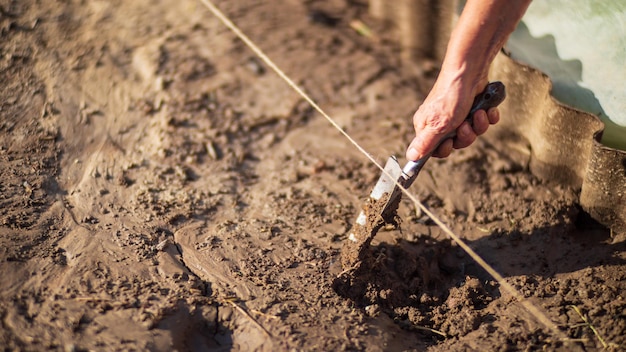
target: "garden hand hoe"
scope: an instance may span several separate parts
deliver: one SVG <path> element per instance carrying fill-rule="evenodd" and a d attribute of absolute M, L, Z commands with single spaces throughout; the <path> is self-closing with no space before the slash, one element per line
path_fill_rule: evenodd
<path fill-rule="evenodd" d="M 362 261 L 371 241 L 381 227 L 388 223 L 396 223 L 395 219 L 402 194 L 402 190 L 398 184 L 407 190 L 416 178 L 419 172 L 434 151 L 446 140 L 456 136 L 456 130 L 444 136 L 439 142 L 433 151 L 416 161 L 409 161 L 402 169 L 395 155 L 391 156 L 387 161 L 383 172 L 365 204 L 349 234 L 348 240 L 344 244 L 342 251 L 342 266 L 344 270 L 355 269 Z M 488 110 L 499 105 L 505 98 L 505 88 L 502 82 L 491 82 L 486 86 L 485 90 L 476 97 L 466 120 L 471 126 L 474 113 L 479 110 Z"/>

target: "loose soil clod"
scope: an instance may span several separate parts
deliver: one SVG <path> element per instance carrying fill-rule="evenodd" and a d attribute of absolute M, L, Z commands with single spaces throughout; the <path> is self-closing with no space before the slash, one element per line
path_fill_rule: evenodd
<path fill-rule="evenodd" d="M 386 222 L 380 215 L 390 195 L 386 194 L 378 200 L 376 200 L 370 197 L 364 204 L 360 214 L 364 217 L 364 224 L 361 224 L 359 219 L 356 220 L 342 248 L 341 257 L 342 267 L 344 272 L 354 272 L 366 258 L 370 254 L 368 250 L 372 240 L 380 229 L 384 226 Z"/>

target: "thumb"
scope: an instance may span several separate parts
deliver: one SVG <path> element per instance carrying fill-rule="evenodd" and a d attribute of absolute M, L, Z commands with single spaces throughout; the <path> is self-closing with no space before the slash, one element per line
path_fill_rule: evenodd
<path fill-rule="evenodd" d="M 427 155 L 435 150 L 438 146 L 438 144 L 443 136 L 443 134 L 439 134 L 432 131 L 423 130 L 414 138 L 407 149 L 406 154 L 407 160 L 415 161 Z M 442 144 L 442 148 L 443 147 L 447 141 Z"/>

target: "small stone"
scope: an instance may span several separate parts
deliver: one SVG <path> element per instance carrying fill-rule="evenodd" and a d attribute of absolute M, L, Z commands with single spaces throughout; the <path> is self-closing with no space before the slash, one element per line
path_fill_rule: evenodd
<path fill-rule="evenodd" d="M 380 313 L 380 309 L 379 305 L 375 304 L 371 305 L 369 305 L 365 307 L 365 311 L 369 317 L 375 317 L 379 315 Z"/>

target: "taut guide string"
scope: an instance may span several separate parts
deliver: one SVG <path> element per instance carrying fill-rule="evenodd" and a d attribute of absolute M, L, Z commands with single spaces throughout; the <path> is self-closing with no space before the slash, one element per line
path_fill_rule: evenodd
<path fill-rule="evenodd" d="M 558 329 L 557 325 L 548 318 L 543 311 L 526 299 L 511 285 L 505 281 L 504 277 L 500 274 L 472 249 L 432 212 L 428 209 L 411 193 L 405 189 L 394 179 L 395 183 L 411 201 L 426 214 L 475 261 L 497 281 L 501 288 L 514 297 L 540 322 L 552 332 L 555 336 L 564 341 L 568 340 L 564 333 Z M 363 154 L 384 173 L 391 179 L 393 179 L 376 160 L 345 131 L 314 101 L 294 82 L 252 41 L 225 15 L 209 0 L 200 0 L 211 12 L 243 42 L 267 65 L 318 112 L 334 127 L 344 136 Z"/>

